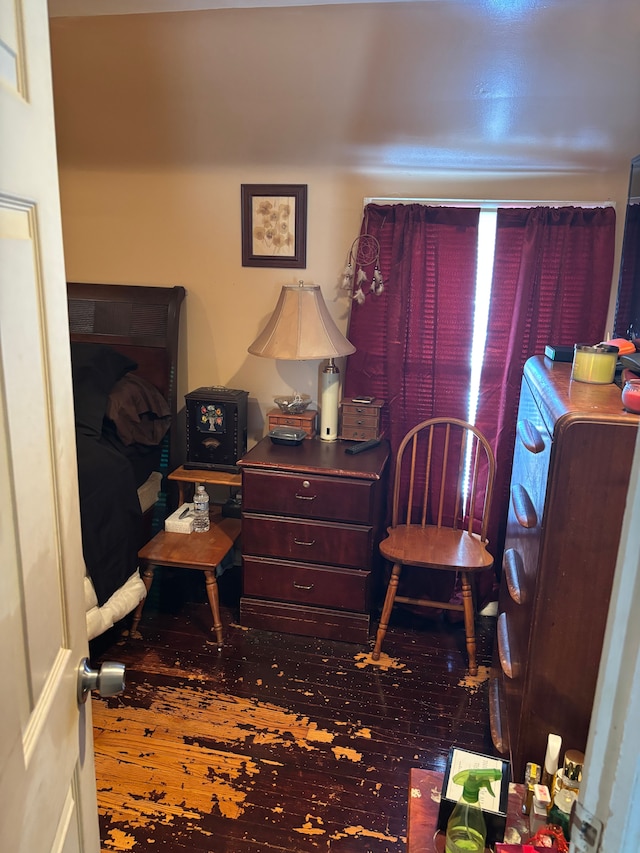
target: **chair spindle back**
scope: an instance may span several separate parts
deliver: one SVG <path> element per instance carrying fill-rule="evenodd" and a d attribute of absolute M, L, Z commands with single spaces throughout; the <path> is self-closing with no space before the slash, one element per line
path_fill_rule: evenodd
<path fill-rule="evenodd" d="M 495 462 L 492 450 L 486 439 L 476 427 L 462 420 L 451 418 L 432 418 L 417 425 L 404 438 L 397 452 L 393 495 L 392 526 L 413 524 L 442 526 L 464 529 L 485 541 L 495 473 Z"/>

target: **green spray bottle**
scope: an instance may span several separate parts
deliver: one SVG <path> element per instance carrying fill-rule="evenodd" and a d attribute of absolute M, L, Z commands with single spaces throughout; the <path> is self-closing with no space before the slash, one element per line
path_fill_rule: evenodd
<path fill-rule="evenodd" d="M 486 787 L 493 796 L 491 782 L 501 779 L 502 773 L 497 769 L 489 769 L 477 770 L 471 769 L 458 772 L 452 779 L 455 783 L 463 786 L 462 796 L 454 808 L 448 821 L 446 835 L 445 853 L 484 853 L 487 829 L 482 810 L 479 804 L 479 792 L 482 787 Z"/>

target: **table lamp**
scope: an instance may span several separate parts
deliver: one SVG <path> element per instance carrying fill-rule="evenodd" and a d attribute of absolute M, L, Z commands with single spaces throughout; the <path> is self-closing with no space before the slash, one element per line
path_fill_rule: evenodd
<path fill-rule="evenodd" d="M 355 348 L 337 328 L 324 301 L 319 285 L 305 285 L 302 281 L 297 285 L 283 285 L 275 309 L 264 330 L 248 348 L 249 353 L 262 357 L 284 360 L 318 360 L 328 358 L 328 364 L 323 368 L 321 386 L 320 440 L 335 441 L 338 435 L 339 385 L 339 370 L 334 361 L 335 357 L 345 356 L 355 352 Z"/>

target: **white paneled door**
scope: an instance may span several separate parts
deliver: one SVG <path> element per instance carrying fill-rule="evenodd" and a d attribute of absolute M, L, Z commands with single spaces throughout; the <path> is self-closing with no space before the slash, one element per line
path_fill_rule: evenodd
<path fill-rule="evenodd" d="M 97 853 L 99 848 L 90 704 L 78 706 L 76 691 L 78 665 L 87 652 L 82 580 L 84 574 L 80 533 L 67 312 L 55 145 L 46 0 L 4 0 L 0 5 L 0 396 L 0 666 L 3 693 L 0 702 L 0 850 L 15 853 Z"/>

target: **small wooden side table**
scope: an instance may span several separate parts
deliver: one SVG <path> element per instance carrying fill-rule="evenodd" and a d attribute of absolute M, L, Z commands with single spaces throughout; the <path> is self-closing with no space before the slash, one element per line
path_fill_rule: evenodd
<path fill-rule="evenodd" d="M 216 567 L 224 558 L 234 545 L 240 534 L 241 524 L 240 519 L 228 517 L 221 518 L 212 515 L 210 530 L 206 532 L 189 534 L 161 531 L 139 551 L 138 555 L 143 580 L 148 594 L 153 580 L 155 567 L 159 566 L 200 570 L 204 572 L 208 600 L 213 618 L 213 623 L 219 650 L 223 644 L 223 633 L 219 607 L 219 599 L 216 575 Z M 139 603 L 134 616 L 131 629 L 131 636 L 138 636 L 138 628 L 146 598 Z"/>

